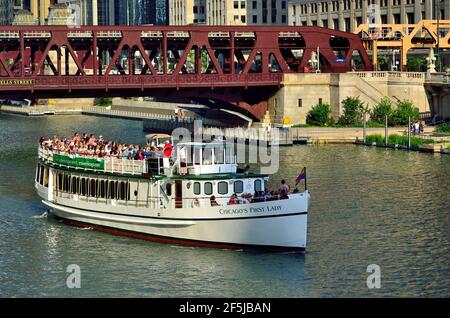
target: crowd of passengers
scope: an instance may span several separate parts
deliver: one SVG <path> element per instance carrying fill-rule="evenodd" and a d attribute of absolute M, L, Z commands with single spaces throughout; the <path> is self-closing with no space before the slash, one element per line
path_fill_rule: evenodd
<path fill-rule="evenodd" d="M 144 146 L 129 144 L 122 144 L 109 140 L 104 140 L 102 136 L 97 137 L 92 134 L 89 135 L 85 133 L 80 136 L 80 133 L 76 133 L 70 138 L 64 138 L 56 136 L 52 138 L 40 137 L 40 146 L 51 153 L 53 153 L 70 156 L 93 158 L 97 158 L 112 157 L 120 159 L 126 159 L 143 160 L 154 155 L 157 151 L 163 151 L 165 144 L 155 145 L 154 143 Z"/>
<path fill-rule="evenodd" d="M 233 194 L 228 201 L 226 205 L 246 204 L 250 203 L 270 201 L 284 199 L 288 199 L 288 196 L 291 192 L 291 188 L 283 179 L 280 185 L 278 191 L 270 191 L 267 189 L 264 191 L 256 191 L 254 195 L 247 193 L 242 193 L 240 197 L 236 194 Z M 212 207 L 221 205 L 216 201 L 216 198 L 213 194 L 210 198 L 210 204 Z M 300 191 L 296 187 L 291 193 L 298 193 Z M 194 200 L 193 207 L 197 207 L 199 205 L 197 201 Z"/>

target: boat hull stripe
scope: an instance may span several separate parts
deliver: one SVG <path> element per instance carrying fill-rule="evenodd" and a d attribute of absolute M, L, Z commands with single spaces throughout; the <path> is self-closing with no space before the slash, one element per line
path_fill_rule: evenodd
<path fill-rule="evenodd" d="M 262 216 L 242 217 L 218 218 L 172 218 L 162 217 L 142 216 L 109 212 L 95 210 L 87 209 L 82 209 L 70 206 L 57 203 L 51 203 L 54 205 L 72 209 L 85 211 L 95 213 L 107 214 L 114 215 L 130 217 L 142 218 L 151 219 L 163 220 L 186 221 L 206 221 L 229 220 L 236 220 L 249 219 L 268 218 L 283 217 L 290 216 L 303 215 L 307 215 L 309 212 L 300 212 L 287 214 L 267 215 Z"/>

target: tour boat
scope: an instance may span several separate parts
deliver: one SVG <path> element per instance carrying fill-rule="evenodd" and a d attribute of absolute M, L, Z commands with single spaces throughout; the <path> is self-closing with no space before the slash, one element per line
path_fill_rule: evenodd
<path fill-rule="evenodd" d="M 96 158 L 86 158 L 53 152 L 40 145 L 35 180 L 35 188 L 42 201 L 56 217 L 61 218 L 74 226 L 89 227 L 100 231 L 153 241 L 182 245 L 238 249 L 255 249 L 305 251 L 307 232 L 307 216 L 309 197 L 305 178 L 305 189 L 282 197 L 264 195 L 269 177 L 238 168 L 237 159 L 232 145 L 216 141 L 208 143 L 180 143 L 174 146 L 172 153 L 156 152 L 151 157 L 144 160 L 120 159 L 112 157 Z M 234 198 L 234 204 L 230 204 L 230 197 Z"/>

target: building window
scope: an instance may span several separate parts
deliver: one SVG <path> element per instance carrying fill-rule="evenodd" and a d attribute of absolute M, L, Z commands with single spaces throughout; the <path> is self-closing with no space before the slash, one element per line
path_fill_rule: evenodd
<path fill-rule="evenodd" d="M 257 1 L 252 1 L 252 9 L 255 9 L 253 10 L 257 9 Z"/>
<path fill-rule="evenodd" d="M 234 9 L 238 9 L 239 7 L 239 2 L 238 1 L 234 1 Z"/>
<path fill-rule="evenodd" d="M 241 9 L 245 9 L 246 7 L 246 2 L 245 1 L 241 1 Z"/>
<path fill-rule="evenodd" d="M 322 97 L 321 99 L 320 97 L 318 100 L 319 105 L 322 105 L 323 101 Z"/>
<path fill-rule="evenodd" d="M 198 13 L 198 8 L 199 7 L 195 6 L 193 8 L 193 13 L 196 14 Z"/>
<path fill-rule="evenodd" d="M 282 23 L 285 24 L 287 23 L 287 20 L 286 15 L 282 15 Z"/>
<path fill-rule="evenodd" d="M 298 107 L 302 107 L 302 99 L 298 99 Z"/>
<path fill-rule="evenodd" d="M 253 19 L 252 17 L 253 21 L 253 23 L 256 24 L 257 22 L 257 15 L 253 15 Z"/>
<path fill-rule="evenodd" d="M 242 23 L 246 23 L 246 16 L 244 15 L 241 16 L 241 21 Z"/>
<path fill-rule="evenodd" d="M 265 24 L 267 24 L 267 16 L 265 15 L 263 15 L 262 19 L 262 23 Z"/>
<path fill-rule="evenodd" d="M 286 1 L 284 0 L 281 2 L 281 7 L 282 9 L 286 9 Z"/>

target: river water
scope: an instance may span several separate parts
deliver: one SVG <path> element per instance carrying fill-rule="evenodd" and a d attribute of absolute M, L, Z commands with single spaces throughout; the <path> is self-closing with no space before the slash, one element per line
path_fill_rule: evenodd
<path fill-rule="evenodd" d="M 173 246 L 132 239 L 69 226 L 45 216 L 46 209 L 34 191 L 33 182 L 37 139 L 43 135 L 69 135 L 76 131 L 98 134 L 124 142 L 144 143 L 142 124 L 138 121 L 82 116 L 61 116 L 34 118 L 0 114 L 0 296 L 7 297 L 288 297 L 450 297 L 449 263 L 450 156 L 349 145 L 299 146 L 280 148 L 280 170 L 271 181 L 274 188 L 283 177 L 292 184 L 301 166 L 308 166 L 308 187 L 311 192 L 307 249 L 306 254 L 235 251 Z M 81 268 L 81 289 L 66 288 L 67 267 L 75 263 Z M 379 265 L 381 272 L 381 288 L 369 289 L 366 284 L 369 264 Z"/>

